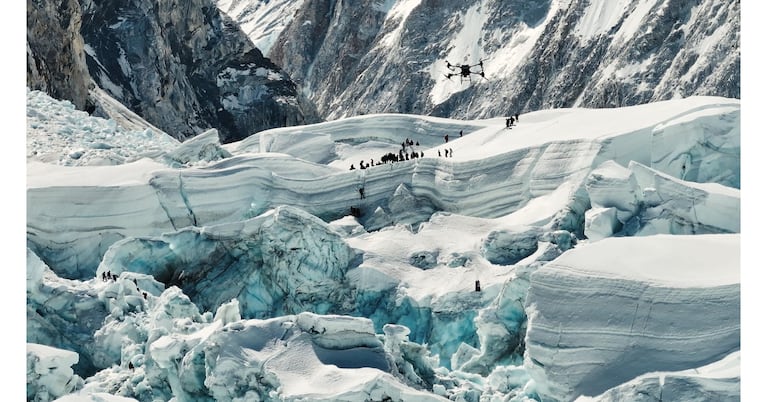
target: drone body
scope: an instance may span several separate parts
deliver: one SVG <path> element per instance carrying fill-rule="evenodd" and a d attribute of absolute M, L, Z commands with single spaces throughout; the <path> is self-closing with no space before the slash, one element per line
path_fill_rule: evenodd
<path fill-rule="evenodd" d="M 451 71 L 445 75 L 450 80 L 453 76 L 460 76 L 462 83 L 464 78 L 468 78 L 471 83 L 471 75 L 473 74 L 478 75 L 483 78 L 485 78 L 483 66 L 483 62 L 481 59 L 478 63 L 473 65 L 465 64 L 458 65 L 452 64 L 448 61 L 446 61 L 448 69 Z"/>

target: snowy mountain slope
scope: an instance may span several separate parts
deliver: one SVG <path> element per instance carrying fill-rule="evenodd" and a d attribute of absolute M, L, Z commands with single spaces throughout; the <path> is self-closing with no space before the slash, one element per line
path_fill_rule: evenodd
<path fill-rule="evenodd" d="M 125 129 L 132 129 L 139 118 L 182 141 L 215 127 L 224 142 L 236 141 L 262 129 L 319 121 L 313 105 L 301 96 L 287 74 L 263 55 L 237 26 L 209 0 L 189 1 L 182 4 L 147 2 L 68 1 L 63 5 L 47 0 L 31 4 L 27 11 L 27 85 L 29 89 L 45 91 L 58 99 L 69 100 L 79 109 L 101 117 L 111 117 L 119 124 L 128 123 Z M 129 120 L 118 118 L 134 114 Z"/>
<path fill-rule="evenodd" d="M 147 157 L 161 155 L 168 150 L 179 146 L 180 142 L 152 126 L 139 123 L 131 124 L 134 120 L 128 110 L 123 116 L 128 117 L 117 123 L 117 114 L 113 113 L 114 119 L 91 118 L 87 112 L 76 110 L 74 105 L 67 101 L 57 101 L 39 91 L 27 91 L 27 158 L 44 162 L 69 166 L 88 165 L 118 165 Z"/>
<path fill-rule="evenodd" d="M 267 54 L 279 35 L 296 12 L 302 5 L 305 0 L 221 0 L 214 2 L 216 6 L 236 21 L 245 34 L 251 39 L 255 47 L 259 49 L 262 53 Z"/>
<path fill-rule="evenodd" d="M 312 125 L 266 131 L 237 143 L 221 145 L 212 133 L 182 144 L 139 130 L 104 130 L 114 123 L 76 113 L 73 109 L 33 91 L 28 92 L 27 241 L 28 342 L 77 352 L 80 363 L 64 360 L 85 383 L 74 392 L 87 401 L 105 394 L 139 400 L 199 399 L 344 400 L 399 398 L 406 401 L 491 399 L 529 401 L 559 395 L 626 393 L 633 379 L 649 372 L 690 370 L 717 359 L 717 348 L 739 349 L 739 276 L 699 276 L 707 282 L 690 280 L 693 271 L 715 274 L 736 264 L 740 213 L 740 101 L 722 98 L 698 97 L 617 109 L 562 109 L 525 113 L 511 130 L 503 127 L 503 118 L 463 121 L 412 115 L 369 115 Z M 569 280 L 584 280 L 598 293 L 612 298 L 616 317 L 632 317 L 638 305 L 667 288 L 676 308 L 694 312 L 697 306 L 681 296 L 689 293 L 707 299 L 721 294 L 724 331 L 714 332 L 717 322 L 700 322 L 694 314 L 657 316 L 681 319 L 678 336 L 697 340 L 710 357 L 693 360 L 683 345 L 667 351 L 663 365 L 637 364 L 603 378 L 594 370 L 568 381 L 530 364 L 547 353 L 571 353 L 615 368 L 623 355 L 599 349 L 601 304 L 586 304 L 573 315 L 559 307 L 559 296 L 544 296 L 549 272 Z M 406 139 L 418 140 L 419 157 L 359 170 L 359 161 L 398 153 Z M 121 157 L 85 157 L 74 167 L 68 140 L 76 145 L 103 142 L 113 146 L 98 149 Z M 585 347 L 578 351 L 557 348 L 547 337 L 546 329 L 561 327 Z M 697 389 L 724 397 L 739 393 L 739 370 L 721 387 L 712 382 Z M 641 342 L 615 330 L 614 342 L 633 342 L 657 354 L 657 337 Z M 62 383 L 31 375 L 29 390 L 61 389 Z M 637 254 L 657 265 L 657 270 L 642 270 L 626 256 Z M 34 155 L 29 149 L 43 149 L 47 140 L 59 155 Z M 612 217 L 606 226 L 588 218 L 597 209 L 601 216 Z M 674 332 L 650 326 L 654 335 L 674 339 Z M 697 250 L 694 262 L 687 254 L 646 250 Z M 581 301 L 578 287 L 559 292 Z M 589 277 L 559 267 L 583 266 Z M 116 166 L 102 166 L 100 160 L 124 161 Z M 318 387 L 337 378 L 334 387 Z M 366 199 L 357 190 L 364 182 Z"/>
<path fill-rule="evenodd" d="M 252 40 L 273 36 L 279 29 L 280 35 L 264 52 L 301 84 L 302 90 L 317 106 L 321 116 L 331 119 L 369 113 L 414 113 L 466 119 L 476 119 L 555 107 L 616 107 L 697 95 L 740 97 L 740 2 L 646 0 L 607 1 L 575 0 L 544 2 L 483 0 L 427 2 L 415 0 L 383 1 L 366 0 L 350 3 L 335 1 L 299 1 L 275 3 L 273 17 L 256 22 L 265 6 L 260 1 L 240 2 L 233 8 L 228 1 L 218 1 L 218 6 L 247 29 Z M 453 64 L 474 64 L 484 59 L 486 81 L 474 75 L 472 84 L 446 79 L 446 60 Z"/>

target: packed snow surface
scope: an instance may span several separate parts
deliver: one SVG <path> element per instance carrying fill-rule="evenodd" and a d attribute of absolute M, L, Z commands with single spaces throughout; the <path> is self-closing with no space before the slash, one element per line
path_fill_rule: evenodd
<path fill-rule="evenodd" d="M 35 91 L 27 91 L 27 312 L 28 398 L 70 400 L 404 400 L 618 400 L 640 388 L 688 398 L 739 396 L 740 101 L 725 98 L 697 97 L 617 109 L 543 110 L 524 114 L 512 128 L 505 128 L 505 117 L 467 121 L 410 115 L 368 115 L 311 125 L 267 130 L 234 144 L 220 145 L 214 129 L 181 144 L 162 133 L 124 128 L 113 121 L 91 117 Z M 718 377 L 705 369 L 724 366 L 730 369 Z M 41 362 L 55 369 L 41 373 Z"/>

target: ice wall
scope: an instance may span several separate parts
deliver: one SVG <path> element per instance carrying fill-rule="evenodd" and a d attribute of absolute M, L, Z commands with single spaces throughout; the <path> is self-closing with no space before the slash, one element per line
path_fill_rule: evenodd
<path fill-rule="evenodd" d="M 526 305 L 528 323 L 526 340 L 525 365 L 536 382 L 543 401 L 571 400 L 580 395 L 594 396 L 644 373 L 661 370 L 672 371 L 698 367 L 718 360 L 740 348 L 740 234 L 724 235 L 668 236 L 609 238 L 570 250 L 532 274 Z"/>
<path fill-rule="evenodd" d="M 626 168 L 609 160 L 592 171 L 584 183 L 592 207 L 585 212 L 585 235 L 592 241 L 615 235 L 628 236 L 645 236 L 657 234 L 691 234 L 740 233 L 740 190 L 715 183 L 698 183 L 676 178 L 632 160 Z"/>
<path fill-rule="evenodd" d="M 704 366 L 675 372 L 662 371 L 642 375 L 626 383 L 611 389 L 596 397 L 580 397 L 575 402 L 605 402 L 632 401 L 671 400 L 678 401 L 711 400 L 733 402 L 741 400 L 741 369 L 740 350 L 730 354 L 718 361 Z"/>
<path fill-rule="evenodd" d="M 349 289 L 344 289 L 345 275 L 356 254 L 328 224 L 301 210 L 286 206 L 241 222 L 186 229 L 156 237 L 143 237 L 129 238 L 115 243 L 106 253 L 97 271 L 97 277 L 108 271 L 119 276 L 124 271 L 151 275 L 168 286 L 179 286 L 201 309 L 212 311 L 232 299 L 238 299 L 244 316 L 250 318 L 262 318 L 308 311 L 325 313 L 332 309 L 338 311 L 344 303 L 349 304 Z"/>
<path fill-rule="evenodd" d="M 177 164 L 190 160 L 208 162 L 195 167 L 174 169 L 144 160 L 120 166 L 90 167 L 92 174 L 63 167 L 53 169 L 32 162 L 28 171 L 27 198 L 28 245 L 55 271 L 66 278 L 90 278 L 108 246 L 127 236 L 155 236 L 189 226 L 207 226 L 249 219 L 281 205 L 293 205 L 328 222 L 351 214 L 352 207 L 359 209 L 360 223 L 374 231 L 395 222 L 425 220 L 432 212 L 441 211 L 488 218 L 506 216 L 525 207 L 532 200 L 552 193 L 566 182 L 585 179 L 590 171 L 610 159 L 624 167 L 634 160 L 672 177 L 716 181 L 730 186 L 739 182 L 739 104 L 716 98 L 696 98 L 681 101 L 659 114 L 659 108 L 641 107 L 618 109 L 615 116 L 624 116 L 630 123 L 618 124 L 595 111 L 542 111 L 525 118 L 527 135 L 512 134 L 488 121 L 461 123 L 445 119 L 397 115 L 365 116 L 304 127 L 265 132 L 226 151 L 204 137 L 196 144 L 182 145 L 167 156 Z M 312 138 L 322 138 L 337 151 L 356 145 L 362 150 L 371 144 L 386 143 L 395 147 L 407 136 L 420 135 L 430 153 L 441 147 L 442 132 L 470 127 L 474 132 L 450 143 L 468 156 L 453 159 L 430 156 L 351 172 L 339 156 L 312 157 Z M 586 117 L 574 118 L 581 114 L 597 121 L 589 122 L 589 129 L 561 127 L 563 123 L 582 126 Z M 302 137 L 303 147 L 281 140 L 282 135 Z M 321 165 L 310 160 L 326 161 L 328 157 L 333 161 Z M 361 200 L 358 189 L 365 188 L 365 199 Z M 256 147 L 265 153 L 249 153 Z M 219 160 L 229 152 L 235 156 Z"/>

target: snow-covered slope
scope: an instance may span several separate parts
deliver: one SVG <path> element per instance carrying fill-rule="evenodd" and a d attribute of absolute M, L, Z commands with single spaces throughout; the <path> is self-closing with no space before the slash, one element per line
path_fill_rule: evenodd
<path fill-rule="evenodd" d="M 469 123 L 411 116 L 367 116 L 310 126 L 267 131 L 258 135 L 259 153 L 251 153 L 250 139 L 240 144 L 247 153 L 228 148 L 237 156 L 203 167 L 184 169 L 166 169 L 145 160 L 134 164 L 100 168 L 86 178 L 71 168 L 30 163 L 27 186 L 29 238 L 47 261 L 59 261 L 56 268 L 74 278 L 90 277 L 107 247 L 121 237 L 143 234 L 154 235 L 191 225 L 200 226 L 236 221 L 260 214 L 286 202 L 328 221 L 348 215 L 351 207 L 361 208 L 360 222 L 371 230 L 398 221 L 396 200 L 409 196 L 415 221 L 425 221 L 431 213 L 441 210 L 471 216 L 493 218 L 510 214 L 538 197 L 556 194 L 573 199 L 568 207 L 583 215 L 588 203 L 576 190 L 592 168 L 609 159 L 626 165 L 633 160 L 675 176 L 694 175 L 697 181 L 720 180 L 729 185 L 739 185 L 739 165 L 730 152 L 738 149 L 739 102 L 718 98 L 694 98 L 615 110 L 609 119 L 610 110 L 568 109 L 536 112 L 520 116 L 520 125 L 508 131 L 497 118 Z M 361 160 L 377 162 L 387 152 L 397 153 L 406 139 L 417 139 L 420 145 L 411 147 L 425 157 L 350 171 L 347 167 Z M 300 159 L 305 153 L 311 158 L 317 142 L 323 143 L 320 164 Z M 665 137 L 679 125 L 702 128 L 688 129 L 673 142 Z M 582 223 L 560 222 L 561 228 L 582 233 Z M 130 185 L 109 185 L 110 177 L 123 177 Z M 446 143 L 442 137 L 461 130 L 466 134 Z M 68 202 L 55 208 L 45 207 L 45 200 Z M 80 219 L 86 209 L 100 212 L 87 220 Z M 439 157 L 437 153 L 453 149 L 453 157 Z M 114 216 L 132 217 L 116 224 Z M 100 253 L 86 253 L 97 243 Z M 366 199 L 360 201 L 359 188 L 364 188 Z M 558 211 L 548 211 L 547 220 Z M 286 136 L 299 141 L 283 141 Z"/>
<path fill-rule="evenodd" d="M 99 116 L 111 116 L 119 126 L 127 122 L 130 130 L 137 119 L 129 121 L 117 117 L 133 114 L 175 138 L 185 140 L 215 127 L 224 142 L 236 141 L 262 129 L 320 121 L 312 104 L 299 94 L 294 83 L 283 70 L 262 55 L 245 33 L 209 0 L 190 0 L 180 3 L 149 1 L 130 2 L 78 0 L 61 3 L 50 0 L 29 3 L 27 11 L 27 87 L 46 92 L 57 99 L 70 100 L 77 108 Z"/>
<path fill-rule="evenodd" d="M 262 53 L 267 54 L 282 31 L 291 20 L 298 9 L 303 4 L 304 0 L 216 0 L 215 5 L 237 22 L 244 33 L 248 35 L 255 47 L 259 49 Z"/>
<path fill-rule="evenodd" d="M 27 91 L 27 158 L 51 164 L 68 166 L 91 165 L 119 165 L 146 157 L 159 156 L 171 149 L 178 147 L 180 142 L 152 126 L 139 123 L 134 125 L 124 121 L 118 124 L 117 117 L 111 119 L 91 118 L 87 112 L 76 110 L 72 102 L 55 100 L 39 91 Z M 133 126 L 132 130 L 125 128 Z"/>
<path fill-rule="evenodd" d="M 576 0 L 531 2 L 527 0 L 451 0 L 435 2 L 417 0 L 299 1 L 262 2 L 257 0 L 218 0 L 217 5 L 243 26 L 253 41 L 264 43 L 265 54 L 286 70 L 317 107 L 322 117 L 329 119 L 373 113 L 411 113 L 470 119 L 485 118 L 552 107 L 617 107 L 697 95 L 740 97 L 740 2 L 644 0 Z M 456 65 L 477 63 L 482 59 L 486 79 L 472 74 L 472 82 L 446 78 L 446 61 Z M 271 11 L 267 19 L 263 12 L 267 8 Z"/>
<path fill-rule="evenodd" d="M 541 400 L 628 394 L 633 380 L 652 388 L 654 372 L 670 372 L 680 385 L 698 381 L 683 373 L 739 351 L 739 289 L 738 262 L 740 203 L 740 101 L 725 98 L 697 97 L 617 109 L 558 109 L 524 113 L 510 130 L 501 118 L 465 121 L 413 115 L 368 115 L 311 125 L 265 131 L 240 142 L 221 145 L 212 131 L 184 144 L 147 130 L 110 130 L 114 122 L 85 116 L 32 90 L 28 93 L 27 192 L 27 341 L 77 353 L 78 359 L 60 360 L 59 377 L 31 376 L 31 390 L 72 391 L 87 401 L 106 395 L 143 400 L 197 399 L 342 400 Z M 725 398 L 738 393 L 739 373 L 730 373 L 726 383 L 705 381 L 695 389 Z M 626 319 L 644 311 L 645 337 L 633 336 Z M 587 303 L 599 295 L 611 306 L 613 331 L 604 331 L 603 303 Z M 700 320 L 695 300 L 710 304 L 720 320 Z M 649 356 L 666 351 L 656 362 L 625 361 L 633 349 Z M 570 366 L 557 353 L 597 364 Z M 558 334 L 581 348 L 557 347 Z M 402 160 L 379 164 L 383 155 L 400 155 Z M 621 367 L 602 377 L 597 367 Z M 606 349 L 601 342 L 607 338 L 622 349 Z M 660 325 L 671 318 L 678 321 L 672 329 Z M 75 388 L 63 387 L 65 378 L 74 378 Z M 561 288 L 561 280 L 584 285 Z"/>

